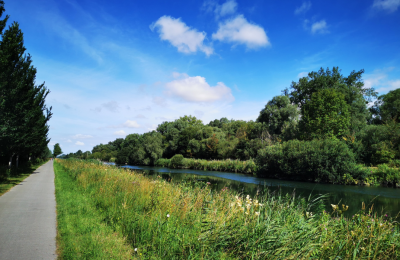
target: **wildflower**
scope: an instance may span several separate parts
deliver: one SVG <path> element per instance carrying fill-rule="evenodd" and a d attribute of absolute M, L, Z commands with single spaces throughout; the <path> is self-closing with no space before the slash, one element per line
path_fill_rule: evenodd
<path fill-rule="evenodd" d="M 332 207 L 335 212 L 338 208 L 338 205 L 331 204 Z"/>
<path fill-rule="evenodd" d="M 136 248 L 134 250 L 136 253 L 138 249 Z"/>
<path fill-rule="evenodd" d="M 171 217 L 170 216 L 170 214 L 167 214 L 167 218 Z"/>
<path fill-rule="evenodd" d="M 205 184 L 209 185 L 212 183 L 208 182 Z"/>
<path fill-rule="evenodd" d="M 258 216 L 260 215 L 260 212 L 255 212 L 255 215 Z"/>

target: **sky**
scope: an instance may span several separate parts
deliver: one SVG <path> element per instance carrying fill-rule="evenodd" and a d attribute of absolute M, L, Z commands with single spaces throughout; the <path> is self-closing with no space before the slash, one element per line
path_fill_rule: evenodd
<path fill-rule="evenodd" d="M 33 60 L 33 64 L 37 69 L 37 84 L 44 83 L 51 92 L 47 98 L 47 105 L 52 107 L 53 116 L 50 121 L 49 148 L 53 149 L 55 143 L 59 143 L 64 153 L 90 150 L 97 144 L 106 143 L 133 133 L 142 133 L 154 130 L 162 121 L 172 121 L 184 115 L 192 115 L 201 120 L 206 124 L 215 119 L 255 120 L 268 101 L 309 72 L 325 68 L 339 67 L 343 75 L 347 76 L 353 71 L 364 69 L 363 79 L 366 87 L 373 87 L 380 95 L 400 87 L 400 0 L 305 1 L 241 0 L 218 1 L 214 0 L 196 1 L 192 0 L 147 1 L 127 0 L 114 1 L 96 0 L 5 0 L 6 14 L 10 15 L 9 23 L 17 20 L 24 35 L 24 43 Z"/>

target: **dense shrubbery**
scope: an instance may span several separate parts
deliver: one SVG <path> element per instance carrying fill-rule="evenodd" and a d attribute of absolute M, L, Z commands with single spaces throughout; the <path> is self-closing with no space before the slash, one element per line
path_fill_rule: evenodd
<path fill-rule="evenodd" d="M 292 140 L 271 146 L 259 151 L 257 158 L 257 164 L 260 165 L 260 174 L 267 176 L 278 176 L 295 179 L 318 181 L 325 181 L 335 183 L 339 183 L 343 175 L 347 173 L 352 174 L 356 164 L 354 155 L 345 143 L 334 139 L 325 139 L 321 140 L 315 139 L 310 141 L 306 141 Z"/>
<path fill-rule="evenodd" d="M 172 161 L 176 155 L 171 159 L 160 159 L 156 161 L 155 165 L 160 167 L 181 168 L 194 169 L 198 170 L 219 171 L 226 171 L 242 173 L 251 174 L 257 174 L 257 166 L 254 160 L 252 159 L 246 161 L 234 160 L 226 159 L 228 160 L 207 160 L 197 159 L 185 158 L 178 156 L 182 159 L 180 164 L 173 164 Z"/>

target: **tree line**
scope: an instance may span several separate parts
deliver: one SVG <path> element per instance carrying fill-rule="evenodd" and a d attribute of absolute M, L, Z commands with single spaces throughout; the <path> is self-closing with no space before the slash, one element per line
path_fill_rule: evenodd
<path fill-rule="evenodd" d="M 362 78 L 363 70 L 351 72 L 347 77 L 343 76 L 339 68 L 335 67 L 312 72 L 282 91 L 282 95 L 273 97 L 264 107 L 255 121 L 246 121 L 223 118 L 214 120 L 206 124 L 192 116 L 184 116 L 174 121 L 161 123 L 156 130 L 142 134 L 131 134 L 108 143 L 96 145 L 91 152 L 70 153 L 67 157 L 92 158 L 115 162 L 119 164 L 144 165 L 153 165 L 161 158 L 170 158 L 179 153 L 186 158 L 214 160 L 232 159 L 247 160 L 261 156 L 273 157 L 279 153 L 280 167 L 285 164 L 284 160 L 290 157 L 283 149 L 305 149 L 301 156 L 307 157 L 310 149 L 319 154 L 332 149 L 332 156 L 338 156 L 344 148 L 349 156 L 342 159 L 366 165 L 376 165 L 384 163 L 399 164 L 400 154 L 400 88 L 378 97 L 373 88 L 365 88 Z M 259 163 L 261 169 L 265 158 L 260 158 Z M 328 167 L 336 167 L 337 162 Z M 376 100 L 372 107 L 367 106 Z M 326 159 L 330 161 L 328 153 Z"/>
<path fill-rule="evenodd" d="M 48 122 L 52 115 L 52 107 L 48 108 L 45 103 L 45 99 L 50 92 L 43 83 L 38 85 L 35 81 L 37 71 L 32 62 L 32 58 L 30 54 L 26 52 L 23 34 L 17 22 L 13 22 L 5 31 L 5 29 L 9 16 L 2 17 L 5 11 L 4 1 L 0 0 L 0 19 L 0 36 L 0 135 L 0 165 L 7 165 L 10 167 L 15 163 L 16 165 L 36 159 L 51 157 L 51 152 L 47 146 L 50 140 L 48 137 L 49 127 Z"/>

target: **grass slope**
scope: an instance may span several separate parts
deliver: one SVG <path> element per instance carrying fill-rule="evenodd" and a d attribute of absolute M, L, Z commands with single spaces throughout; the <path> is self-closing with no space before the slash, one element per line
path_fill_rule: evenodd
<path fill-rule="evenodd" d="M 57 208 L 57 223 L 58 227 L 57 238 L 57 243 L 59 259 L 132 259 L 133 249 L 127 245 L 122 235 L 105 224 L 102 217 L 88 196 L 87 197 L 66 172 L 62 170 L 61 166 L 55 162 L 54 164 Z"/>

